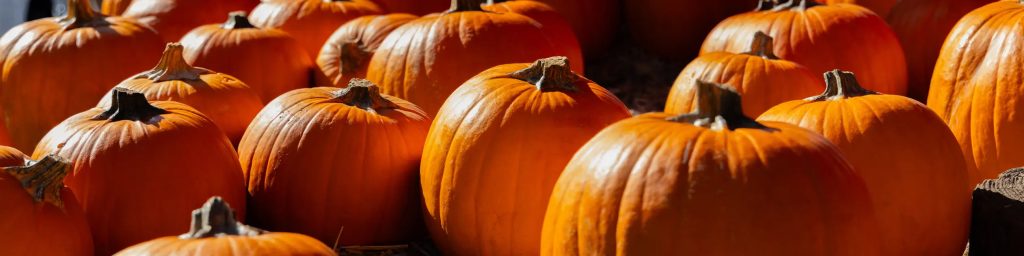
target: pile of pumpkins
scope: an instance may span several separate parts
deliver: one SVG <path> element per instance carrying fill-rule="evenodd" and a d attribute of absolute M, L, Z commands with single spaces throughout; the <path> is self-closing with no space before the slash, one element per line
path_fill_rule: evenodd
<path fill-rule="evenodd" d="M 491 1 L 473 0 L 106 0 L 97 12 L 87 0 L 68 0 L 67 15 L 26 22 L 0 37 L 0 145 L 0 201 L 0 255 L 330 255 L 343 246 L 402 244 L 428 235 L 445 255 L 955 255 L 963 252 L 970 223 L 970 189 L 980 181 L 1024 163 L 1024 151 L 1011 149 L 1024 139 L 1024 66 L 1021 24 L 1024 1 L 930 0 L 815 1 L 811 0 L 637 1 L 599 0 Z M 700 53 L 678 76 L 663 112 L 634 115 L 610 92 L 583 76 L 583 59 L 611 51 L 617 25 L 624 22 L 630 38 L 647 51 L 669 59 Z"/>

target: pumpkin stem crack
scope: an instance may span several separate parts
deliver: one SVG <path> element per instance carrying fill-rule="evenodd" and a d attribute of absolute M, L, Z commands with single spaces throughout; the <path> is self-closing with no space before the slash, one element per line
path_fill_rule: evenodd
<path fill-rule="evenodd" d="M 62 24 L 65 29 L 72 29 L 84 27 L 90 27 L 108 25 L 110 24 L 105 20 L 105 16 L 94 11 L 91 5 L 91 1 L 85 0 L 67 0 L 67 4 L 66 6 L 67 12 L 65 16 L 59 18 L 58 22 Z"/>
<path fill-rule="evenodd" d="M 253 28 L 257 28 L 249 20 L 245 11 L 235 11 L 229 13 L 228 20 L 222 24 L 222 28 L 227 29 L 236 29 Z"/>
<path fill-rule="evenodd" d="M 337 91 L 334 99 L 344 104 L 355 107 L 360 108 L 373 113 L 378 113 L 382 110 L 390 109 L 394 109 L 398 107 L 396 104 L 385 98 L 379 93 L 379 87 L 370 81 L 363 79 L 355 78 L 349 81 L 348 87 Z"/>
<path fill-rule="evenodd" d="M 668 120 L 678 122 L 689 123 L 714 130 L 749 128 L 766 129 L 768 128 L 748 117 L 743 113 L 740 94 L 726 85 L 701 81 L 696 81 L 697 91 L 696 97 L 697 108 L 694 112 L 669 118 Z"/>
<path fill-rule="evenodd" d="M 774 52 L 774 39 L 770 36 L 758 30 L 755 34 L 749 51 L 743 54 L 758 56 L 763 58 L 775 60 L 779 59 Z"/>
<path fill-rule="evenodd" d="M 843 71 L 837 69 L 835 70 L 824 73 L 824 75 L 826 86 L 825 92 L 820 95 L 807 98 L 808 101 L 823 101 L 857 97 L 861 96 L 878 94 L 878 93 L 864 88 L 860 86 L 853 72 Z"/>
<path fill-rule="evenodd" d="M 451 8 L 445 13 L 450 13 L 470 11 L 484 11 L 481 6 L 484 2 L 484 0 L 451 0 Z"/>
<path fill-rule="evenodd" d="M 60 192 L 64 187 L 63 181 L 68 172 L 69 163 L 65 160 L 58 156 L 50 154 L 37 161 L 28 161 L 25 166 L 3 167 L 4 171 L 18 180 L 31 197 L 32 196 L 35 202 L 46 202 L 58 207 L 63 207 Z"/>
<path fill-rule="evenodd" d="M 95 120 L 100 120 L 119 121 L 123 120 L 142 121 L 147 121 L 162 114 L 168 113 L 167 111 L 151 105 L 143 94 L 124 88 L 116 87 L 111 94 L 111 104 L 110 108 L 93 118 Z"/>
<path fill-rule="evenodd" d="M 568 58 L 563 56 L 557 56 L 538 60 L 528 67 L 509 74 L 509 77 L 524 81 L 534 85 L 540 90 L 545 92 L 552 91 L 574 92 L 577 91 L 575 84 L 581 78 L 571 70 Z"/>
<path fill-rule="evenodd" d="M 161 58 L 158 63 L 154 68 L 135 77 L 136 78 L 146 78 L 155 82 L 160 82 L 174 80 L 198 80 L 202 74 L 210 73 L 209 70 L 202 69 L 193 67 L 186 62 L 183 56 L 183 46 L 179 43 L 176 42 L 167 44 Z"/>
<path fill-rule="evenodd" d="M 266 233 L 266 231 L 242 224 L 236 220 L 233 209 L 220 197 L 215 196 L 209 199 L 202 207 L 193 211 L 190 231 L 178 237 L 182 239 L 193 239 L 214 237 L 222 235 L 251 236 L 256 236 Z"/>

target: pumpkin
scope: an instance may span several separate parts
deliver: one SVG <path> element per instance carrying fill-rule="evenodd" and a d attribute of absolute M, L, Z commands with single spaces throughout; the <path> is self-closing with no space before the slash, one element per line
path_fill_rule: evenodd
<path fill-rule="evenodd" d="M 150 53 L 160 50 L 162 43 L 156 33 L 133 19 L 113 16 L 106 17 L 94 12 L 88 0 L 68 0 L 68 14 L 62 17 L 46 18 L 21 24 L 9 30 L 0 40 L 0 105 L 15 148 L 29 152 L 48 130 L 65 118 L 91 106 L 113 85 L 130 75 L 149 67 L 157 58 Z"/>
<path fill-rule="evenodd" d="M 994 0 L 904 0 L 898 2 L 893 8 L 887 20 L 899 39 L 904 48 L 908 69 L 908 96 L 922 102 L 927 100 L 931 76 L 943 43 L 950 31 L 959 19 L 969 12 Z"/>
<path fill-rule="evenodd" d="M 772 1 L 763 1 L 758 10 L 730 17 L 718 24 L 710 33 L 705 40 L 700 54 L 723 51 L 736 53 L 746 51 L 755 33 L 761 30 L 775 39 L 775 53 L 781 58 L 802 64 L 815 73 L 822 73 L 835 69 L 849 70 L 858 74 L 860 79 L 872 90 L 888 94 L 905 95 L 907 91 L 907 70 L 903 52 L 897 37 L 887 25 L 884 20 L 865 8 L 850 4 L 835 4 L 823 5 L 811 0 L 793 0 L 773 6 Z"/>
<path fill-rule="evenodd" d="M 825 2 L 829 4 L 846 3 L 852 4 L 856 4 L 867 8 L 871 10 L 881 17 L 887 17 L 892 9 L 896 7 L 893 7 L 901 2 L 907 2 L 908 0 L 843 0 L 826 0 Z"/>
<path fill-rule="evenodd" d="M 316 59 L 321 48 L 332 33 L 342 25 L 349 21 L 362 16 L 382 14 L 382 9 L 369 0 L 265 0 L 252 11 L 252 20 L 255 25 L 262 28 L 277 28 L 289 33 L 297 39 L 302 47 L 306 52 L 310 59 Z"/>
<path fill-rule="evenodd" d="M 189 232 L 178 236 L 171 236 L 163 237 L 132 246 L 113 255 L 120 256 L 177 255 L 275 255 L 290 256 L 335 255 L 332 249 L 312 238 L 301 234 L 281 232 L 269 232 L 243 224 L 236 219 L 234 211 L 224 199 L 215 196 L 211 198 L 198 209 L 192 211 L 191 226 Z"/>
<path fill-rule="evenodd" d="M 681 1 L 647 0 L 630 0 L 623 4 L 627 31 L 633 42 L 647 52 L 657 56 L 674 60 L 689 60 L 696 56 L 701 46 L 701 38 L 707 35 L 718 22 L 732 15 L 750 11 L 755 8 L 757 1 L 751 0 Z"/>
<path fill-rule="evenodd" d="M 143 23 L 155 29 L 166 42 L 174 42 L 179 40 L 182 36 L 198 26 L 218 22 L 222 20 L 225 14 L 233 11 L 244 10 L 250 10 L 260 2 L 256 0 L 218 0 L 214 1 L 204 0 L 134 0 L 130 6 L 124 12 L 124 16 L 136 18 Z"/>
<path fill-rule="evenodd" d="M 452 0 L 452 9 L 447 12 L 414 20 L 392 32 L 381 45 L 371 59 L 367 75 L 368 79 L 379 85 L 383 93 L 411 101 L 431 115 L 437 112 L 448 96 L 460 85 L 481 71 L 501 64 L 525 62 L 552 56 L 572 56 L 572 52 L 565 52 L 564 42 L 550 40 L 558 37 L 549 36 L 534 19 L 514 13 L 498 13 L 483 11 L 481 6 L 482 0 Z M 576 64 L 572 69 L 582 73 L 582 65 Z M 582 60 L 573 59 L 573 63 L 582 63 Z"/>
<path fill-rule="evenodd" d="M 254 27 L 243 12 L 234 12 L 229 15 L 228 21 L 223 24 L 201 26 L 186 34 L 181 41 L 185 60 L 193 65 L 207 68 L 233 76 L 243 81 L 256 91 L 265 103 L 290 90 L 306 87 L 310 84 L 315 67 L 311 60 L 305 55 L 299 43 L 286 32 L 276 29 Z"/>
<path fill-rule="evenodd" d="M 343 25 L 336 30 L 322 47 L 316 61 L 317 66 L 324 75 L 323 81 L 318 81 L 317 85 L 343 85 L 353 78 L 365 78 L 370 59 L 384 40 L 386 36 L 399 27 L 417 18 L 416 16 L 407 14 L 388 14 L 390 15 L 366 16 L 355 19 Z"/>
<path fill-rule="evenodd" d="M 101 4 L 101 13 L 105 15 L 115 16 L 119 16 L 123 14 L 128 8 L 132 1 L 133 0 L 103 0 Z"/>
<path fill-rule="evenodd" d="M 244 210 L 245 192 L 243 177 L 236 154 L 229 140 L 211 121 L 198 111 L 184 104 L 172 101 L 147 101 L 143 94 L 119 88 L 112 93 L 111 108 L 93 108 L 72 116 L 51 130 L 40 142 L 33 154 L 35 158 L 55 154 L 72 162 L 71 173 L 65 180 L 66 184 L 78 196 L 89 222 L 94 242 L 96 255 L 109 255 L 131 245 L 165 235 L 178 232 L 188 222 L 178 217 L 189 213 L 197 205 L 214 195 L 218 195 Z"/>
<path fill-rule="evenodd" d="M 4 246 L 0 247 L 0 255 L 92 255 L 93 251 L 91 238 L 85 216 L 72 191 L 64 186 L 63 180 L 68 170 L 68 163 L 56 156 L 48 156 L 36 161 L 25 161 L 25 156 L 19 151 L 13 148 L 0 146 L 0 163 L 4 166 L 0 172 L 0 215 L 0 237 L 4 242 Z"/>
<path fill-rule="evenodd" d="M 116 88 L 123 88 L 142 93 L 150 100 L 158 101 L 175 101 L 184 103 L 199 110 L 212 120 L 228 137 L 231 141 L 237 144 L 250 123 L 263 106 L 262 102 L 258 94 L 244 83 L 236 78 L 226 74 L 216 72 L 203 68 L 192 67 L 184 59 L 182 55 L 183 48 L 180 43 L 168 43 L 160 60 L 154 68 L 131 77 L 117 85 Z M 99 104 L 99 108 L 108 108 L 111 104 L 109 93 Z"/>
<path fill-rule="evenodd" d="M 1024 97 L 1024 93 L 1019 90 L 1024 73 L 1018 72 L 1016 67 L 1024 65 L 1024 60 L 1013 57 L 1024 53 L 1017 45 L 1024 36 L 1024 32 L 1015 27 L 1024 20 L 1024 16 L 1017 15 L 1024 10 L 1024 3 L 1017 1 L 999 1 L 984 6 L 969 13 L 958 22 L 950 33 L 944 44 L 937 60 L 929 91 L 928 106 L 945 121 L 959 141 L 961 150 L 967 161 L 968 168 L 972 170 L 970 184 L 976 184 L 982 180 L 994 178 L 1007 169 L 1024 165 L 1024 151 L 1016 150 L 1011 145 L 1024 142 L 1024 133 L 1018 132 L 1024 129 L 1024 105 L 1018 104 Z"/>
<path fill-rule="evenodd" d="M 294 90 L 271 102 L 253 122 L 239 147 L 240 158 L 249 188 L 251 221 L 269 229 L 307 234 L 324 242 L 345 245 L 377 245 L 407 242 L 423 231 L 420 215 L 410 213 L 419 211 L 420 203 L 416 188 L 417 172 L 424 141 L 430 125 L 430 118 L 416 106 L 404 100 L 379 93 L 379 89 L 367 80 L 353 79 L 346 88 L 322 87 Z"/>
<path fill-rule="evenodd" d="M 793 125 L 773 122 L 757 122 L 743 115 L 740 94 L 722 85 L 701 82 L 698 86 L 699 107 L 695 112 L 681 115 L 649 113 L 618 122 L 601 131 L 581 148 L 572 158 L 554 187 L 544 220 L 541 255 L 701 255 L 710 252 L 720 255 L 879 255 L 875 220 L 869 195 L 861 178 L 849 165 L 835 146 L 819 135 Z"/>
<path fill-rule="evenodd" d="M 376 3 L 383 9 L 391 13 L 409 13 L 422 16 L 428 14 L 442 12 L 446 10 L 450 5 L 451 0 L 418 0 L 414 1 L 404 0 L 372 0 Z"/>
<path fill-rule="evenodd" d="M 438 113 L 427 136 L 420 171 L 428 228 L 434 241 L 446 255 L 529 255 L 538 253 L 540 245 L 540 233 L 545 210 L 552 186 L 574 152 L 599 130 L 616 121 L 629 117 L 629 112 L 615 96 L 600 86 L 572 72 L 567 57 L 553 57 L 539 60 L 533 63 L 499 65 L 483 72 L 469 80 L 455 91 Z"/>
<path fill-rule="evenodd" d="M 619 0 L 529 0 L 546 3 L 557 10 L 571 26 L 577 37 L 586 56 L 591 57 L 598 57 L 607 54 L 607 50 L 611 47 L 621 22 L 620 13 L 621 8 Z"/>
<path fill-rule="evenodd" d="M 489 0 L 481 7 L 486 11 L 505 13 L 509 12 L 523 15 L 533 19 L 539 23 L 547 36 L 553 41 L 561 42 L 555 45 L 562 48 L 557 50 L 566 54 L 570 59 L 579 60 L 584 59 L 579 42 L 570 25 L 558 12 L 548 5 L 540 2 L 528 1 L 501 1 Z"/>
<path fill-rule="evenodd" d="M 796 63 L 780 59 L 773 54 L 773 39 L 762 32 L 757 32 L 754 40 L 748 51 L 738 54 L 723 52 L 708 53 L 695 59 L 682 71 L 670 90 L 665 109 L 665 113 L 676 114 L 692 113 L 697 107 L 697 81 L 706 81 L 734 85 L 734 89 L 743 96 L 744 115 L 757 116 L 775 105 L 780 103 L 813 95 L 821 90 L 816 78 L 808 69 Z"/>
<path fill-rule="evenodd" d="M 938 116 L 924 105 L 916 101 L 902 96 L 877 94 L 861 87 L 852 73 L 837 71 L 825 73 L 827 87 L 823 94 L 803 100 L 785 102 L 768 110 L 757 120 L 784 122 L 800 126 L 823 135 L 837 146 L 857 172 L 863 177 L 872 197 L 879 223 L 883 255 L 953 255 L 962 253 L 967 240 L 970 223 L 970 190 L 965 162 L 961 156 L 956 139 Z M 884 142 L 884 147 L 880 148 L 878 142 Z"/>

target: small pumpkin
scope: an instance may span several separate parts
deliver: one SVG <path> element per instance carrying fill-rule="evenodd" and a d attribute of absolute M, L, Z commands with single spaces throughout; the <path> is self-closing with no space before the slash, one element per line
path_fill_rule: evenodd
<path fill-rule="evenodd" d="M 583 60 L 584 58 L 579 42 L 570 25 L 557 11 L 550 6 L 541 2 L 529 1 L 518 1 L 488 0 L 482 7 L 485 11 L 490 11 L 500 13 L 507 13 L 509 12 L 523 15 L 533 19 L 542 25 L 541 27 L 550 40 L 561 42 L 555 45 L 561 47 L 558 51 L 567 54 L 566 56 L 574 60 Z"/>
<path fill-rule="evenodd" d="M 733 15 L 747 12 L 755 8 L 757 1 L 753 0 L 678 1 L 652 0 L 631 0 L 623 2 L 626 29 L 633 42 L 649 53 L 657 56 L 674 60 L 689 60 L 695 57 L 701 47 L 701 38 L 707 35 L 715 26 L 719 22 Z"/>
<path fill-rule="evenodd" d="M 837 146 L 855 169 L 864 179 L 873 199 L 874 208 L 879 221 L 883 255 L 952 255 L 962 253 L 967 240 L 970 223 L 970 189 L 966 165 L 955 138 L 941 119 L 923 104 L 902 96 L 880 94 L 861 88 L 853 73 L 835 70 L 825 74 L 827 86 L 823 94 L 803 100 L 785 102 L 768 110 L 757 120 L 784 122 L 800 126 L 823 135 Z M 885 145 L 879 148 L 879 142 Z"/>
<path fill-rule="evenodd" d="M 114 16 L 119 16 L 123 14 L 128 8 L 132 1 L 133 0 L 103 0 L 101 4 L 101 13 L 105 15 Z"/>
<path fill-rule="evenodd" d="M 620 1 L 616 0 L 528 0 L 530 1 L 543 2 L 554 8 L 571 26 L 577 37 L 586 56 L 591 57 L 598 57 L 606 54 L 606 52 L 612 45 L 621 22 L 620 13 L 621 8 Z"/>
<path fill-rule="evenodd" d="M 93 249 L 87 221 L 81 207 L 78 203 L 73 192 L 64 186 L 63 180 L 68 171 L 69 163 L 56 156 L 47 156 L 35 161 L 26 161 L 26 156 L 14 148 L 0 146 L 0 165 L 4 166 L 0 172 L 0 210 L 0 238 L 5 242 L 0 248 L 0 255 L 92 255 Z"/>
<path fill-rule="evenodd" d="M 141 22 L 155 29 L 166 42 L 174 42 L 193 29 L 202 25 L 219 22 L 223 19 L 223 15 L 233 11 L 250 10 L 258 4 L 259 0 L 218 0 L 214 1 L 204 0 L 133 0 L 124 12 L 124 16 L 136 18 Z"/>
<path fill-rule="evenodd" d="M 844 159 L 839 150 L 825 138 L 797 126 L 774 122 L 757 122 L 743 115 L 740 94 L 719 84 L 699 83 L 699 107 L 694 113 L 680 115 L 650 113 L 620 121 L 601 131 L 577 151 L 554 187 L 544 220 L 541 255 L 701 255 L 710 252 L 720 255 L 879 255 L 875 220 L 869 195 L 861 178 Z"/>
<path fill-rule="evenodd" d="M 91 106 L 113 85 L 130 75 L 149 67 L 157 58 L 150 53 L 160 50 L 163 43 L 155 32 L 133 19 L 113 16 L 107 17 L 94 12 L 88 0 L 67 0 L 68 12 L 65 16 L 35 20 L 21 24 L 7 31 L 0 40 L 0 105 L 15 148 L 24 151 L 30 151 L 48 130 L 69 116 Z"/>
<path fill-rule="evenodd" d="M 383 14 L 383 10 L 370 0 L 263 0 L 252 12 L 252 20 L 255 25 L 262 28 L 276 28 L 288 32 L 297 39 L 302 47 L 306 52 L 309 59 L 316 59 L 319 52 L 326 41 L 334 31 L 347 22 L 362 16 Z"/>
<path fill-rule="evenodd" d="M 169 236 L 159 238 L 129 247 L 115 254 L 117 256 L 182 255 L 255 255 L 308 256 L 321 255 L 326 256 L 335 255 L 333 250 L 315 239 L 301 234 L 280 232 L 269 232 L 243 224 L 236 219 L 234 211 L 224 199 L 215 196 L 206 201 L 201 208 L 192 211 L 191 228 L 188 233 L 177 236 Z"/>
<path fill-rule="evenodd" d="M 692 113 L 697 107 L 698 80 L 733 85 L 735 90 L 743 96 L 744 113 L 748 116 L 757 116 L 772 107 L 780 103 L 813 95 L 821 90 L 821 86 L 815 77 L 808 69 L 797 63 L 779 59 L 773 52 L 773 38 L 761 32 L 757 32 L 748 51 L 738 54 L 723 52 L 708 53 L 695 59 L 682 71 L 670 90 L 665 109 L 665 113 L 676 114 Z"/>
<path fill-rule="evenodd" d="M 244 210 L 245 196 L 244 182 L 237 156 L 229 140 L 214 123 L 192 107 L 173 101 L 147 101 L 143 94 L 119 88 L 113 92 L 111 108 L 93 108 L 72 116 L 51 130 L 40 142 L 33 154 L 35 158 L 55 154 L 72 162 L 71 173 L 65 180 L 66 184 L 78 196 L 89 222 L 94 242 L 96 255 L 109 255 L 131 245 L 171 233 L 179 232 L 188 221 L 178 217 L 190 213 L 192 208 L 214 195 L 219 195 Z"/>
<path fill-rule="evenodd" d="M 379 89 L 367 80 L 353 79 L 346 88 L 322 87 L 293 90 L 271 102 L 253 122 L 239 146 L 240 159 L 248 184 L 251 222 L 269 229 L 307 234 L 326 243 L 345 245 L 382 245 L 409 242 L 422 232 L 422 222 L 418 214 L 410 214 L 420 209 L 416 187 L 418 166 L 430 119 L 422 110 L 407 101 L 379 93 Z"/>
<path fill-rule="evenodd" d="M 444 12 L 450 5 L 451 0 L 418 0 L 414 1 L 404 0 L 372 0 L 376 3 L 383 9 L 390 13 L 410 13 L 416 15 L 422 16 L 433 13 Z"/>
<path fill-rule="evenodd" d="M 244 12 L 232 12 L 225 23 L 201 26 L 186 34 L 181 41 L 185 60 L 193 65 L 207 68 L 228 74 L 243 81 L 258 93 L 263 102 L 268 102 L 289 90 L 307 87 L 311 82 L 315 66 L 305 54 L 299 43 L 287 33 L 278 29 L 258 28 L 252 25 Z"/>
<path fill-rule="evenodd" d="M 180 43 L 168 43 L 160 60 L 154 68 L 131 77 L 121 82 L 114 88 L 123 88 L 142 93 L 150 100 L 157 101 L 175 101 L 184 103 L 199 110 L 212 120 L 228 137 L 233 143 L 237 143 L 241 138 L 247 127 L 263 106 L 262 102 L 258 94 L 246 84 L 235 77 L 203 68 L 192 67 L 185 61 L 182 54 L 183 48 Z M 107 109 L 111 104 L 111 92 L 101 100 L 98 107 Z"/>
<path fill-rule="evenodd" d="M 811 0 L 792 0 L 775 5 L 772 1 L 763 1 L 756 11 L 732 16 L 719 23 L 707 36 L 701 49 L 701 54 L 724 51 L 736 53 L 746 51 L 756 32 L 762 31 L 775 39 L 775 53 L 781 58 L 802 64 L 815 73 L 822 73 L 836 69 L 849 70 L 858 74 L 860 78 L 871 90 L 888 94 L 905 95 L 907 91 L 907 69 L 903 51 L 898 39 L 883 19 L 864 7 L 850 4 L 821 4 Z"/>
<path fill-rule="evenodd" d="M 552 57 L 529 63 L 499 65 L 477 75 L 458 88 L 439 111 L 427 137 L 420 169 L 420 175 L 428 226 L 433 240 L 446 255 L 535 255 L 540 247 L 540 234 L 544 213 L 552 186 L 573 153 L 599 130 L 616 121 L 629 117 L 629 112 L 615 96 L 595 83 L 572 72 L 567 57 Z"/>
<path fill-rule="evenodd" d="M 398 27 L 419 17 L 413 15 L 400 13 L 396 14 L 373 16 L 366 16 L 355 19 L 339 27 L 330 37 L 322 47 L 315 63 L 325 76 L 320 78 L 324 81 L 318 81 L 317 85 L 343 85 L 353 78 L 365 78 L 370 59 L 387 36 Z"/>
<path fill-rule="evenodd" d="M 871 10 L 881 17 L 888 17 L 892 9 L 900 2 L 905 2 L 907 1 L 893 0 L 826 0 L 825 2 L 829 4 L 845 3 L 852 4 L 856 4 L 867 8 Z"/>

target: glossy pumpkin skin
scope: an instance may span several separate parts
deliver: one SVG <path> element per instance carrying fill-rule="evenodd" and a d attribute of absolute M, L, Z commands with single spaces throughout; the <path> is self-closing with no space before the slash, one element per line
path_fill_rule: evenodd
<path fill-rule="evenodd" d="M 133 0 L 103 0 L 101 4 L 101 11 L 104 15 L 119 16 L 125 12 L 128 8 L 132 1 Z"/>
<path fill-rule="evenodd" d="M 276 28 L 287 32 L 296 38 L 306 53 L 309 59 L 315 59 L 321 48 L 334 31 L 347 22 L 362 16 L 383 14 L 383 10 L 370 0 L 265 0 L 252 11 L 251 17 L 253 24 L 261 28 Z"/>
<path fill-rule="evenodd" d="M 501 13 L 515 13 L 523 15 L 533 19 L 541 24 L 545 34 L 553 41 L 561 42 L 555 45 L 560 47 L 559 52 L 563 52 L 565 56 L 573 60 L 584 60 L 584 58 L 579 41 L 568 22 L 562 16 L 562 15 L 550 6 L 541 2 L 527 1 L 509 1 L 500 3 L 488 4 L 484 4 L 483 9 L 489 11 Z"/>
<path fill-rule="evenodd" d="M 846 4 L 814 5 L 813 0 L 794 0 L 795 4 L 787 8 L 780 7 L 776 10 L 755 11 L 732 16 L 718 24 L 709 34 L 705 40 L 701 49 L 701 54 L 723 51 L 736 53 L 745 51 L 749 46 L 754 34 L 760 30 L 775 38 L 775 53 L 781 58 L 802 64 L 815 73 L 822 73 L 836 69 L 848 70 L 858 74 L 859 79 L 871 90 L 887 94 L 905 95 L 907 91 L 906 64 L 903 51 L 896 36 L 883 20 L 868 9 L 856 5 Z"/>
<path fill-rule="evenodd" d="M 330 37 L 322 47 L 315 62 L 324 76 L 315 84 L 320 85 L 345 86 L 352 78 L 366 78 L 367 69 L 371 58 L 384 40 L 390 33 L 399 27 L 417 18 L 417 16 L 402 13 L 374 16 L 366 16 L 355 19 L 339 27 Z"/>
<path fill-rule="evenodd" d="M 871 10 L 880 16 L 885 17 L 889 16 L 891 10 L 901 1 L 899 0 L 826 0 L 825 3 L 832 4 L 842 3 L 855 4 L 865 7 Z M 906 2 L 905 0 L 901 2 Z"/>
<path fill-rule="evenodd" d="M 680 1 L 647 0 L 632 0 L 623 2 L 626 24 L 632 41 L 651 54 L 661 57 L 677 60 L 690 60 L 699 52 L 701 41 L 719 22 L 733 15 L 751 11 L 757 6 L 757 0 Z"/>
<path fill-rule="evenodd" d="M 449 0 L 418 0 L 414 1 L 404 0 L 373 0 L 373 2 L 377 3 L 381 8 L 389 13 L 408 13 L 421 16 L 433 13 L 437 13 L 445 11 L 450 7 L 451 1 Z"/>
<path fill-rule="evenodd" d="M 333 244 L 338 238 L 338 231 L 344 226 L 339 245 L 382 245 L 408 242 L 421 232 L 422 221 L 416 213 L 420 208 L 416 177 L 425 138 L 430 125 L 430 118 L 416 106 L 406 101 L 386 95 L 375 96 L 394 105 L 389 107 L 360 108 L 338 95 L 347 90 L 333 87 L 318 87 L 292 91 L 271 102 L 254 120 L 239 147 L 240 158 L 249 188 L 251 223 L 270 230 L 294 232 L 310 235 L 327 244 Z"/>
<path fill-rule="evenodd" d="M 615 35 L 621 22 L 620 13 L 621 7 L 619 1 L 613 0 L 528 0 L 546 3 L 558 11 L 571 26 L 576 35 L 585 54 L 589 57 L 595 57 L 605 55 L 605 51 L 609 49 L 614 40 Z"/>
<path fill-rule="evenodd" d="M 206 0 L 133 0 L 130 6 L 124 12 L 124 16 L 136 18 L 141 22 L 155 29 L 166 42 L 174 42 L 180 40 L 186 33 L 199 26 L 223 21 L 226 14 L 233 11 L 249 11 L 258 4 L 259 0 L 218 0 L 214 1 Z"/>
<path fill-rule="evenodd" d="M 822 99 L 797 100 L 783 103 L 765 112 L 758 120 L 784 122 L 800 126 L 823 135 L 838 146 L 857 172 L 863 177 L 872 197 L 879 222 L 883 251 L 887 255 L 952 255 L 961 254 L 966 243 L 970 224 L 970 189 L 966 166 L 960 154 L 956 139 L 938 116 L 924 105 L 909 98 L 893 95 L 852 93 L 835 95 Z"/>
<path fill-rule="evenodd" d="M 30 151 L 47 131 L 67 117 L 90 107 L 112 86 L 132 74 L 150 67 L 159 57 L 151 53 L 160 51 L 163 43 L 156 33 L 133 19 L 118 17 L 101 17 L 91 9 L 88 1 L 71 0 L 69 6 L 78 22 L 64 21 L 59 18 L 45 18 L 21 24 L 9 30 L 0 40 L 0 105 L 15 148 L 24 151 Z"/>
<path fill-rule="evenodd" d="M 527 68 L 531 64 L 508 64 L 492 68 L 476 76 L 457 89 L 438 113 L 427 137 L 420 169 L 427 225 L 435 242 L 446 255 L 535 255 L 539 248 L 541 225 L 552 186 L 573 153 L 600 129 L 616 121 L 629 117 L 628 111 L 616 97 L 598 85 L 574 74 L 575 81 L 568 84 L 576 92 L 539 90 L 537 86 L 508 76 L 513 72 Z"/>
<path fill-rule="evenodd" d="M 220 195 L 244 212 L 245 192 L 243 177 L 236 154 L 229 140 L 209 119 L 193 108 L 181 103 L 170 101 L 152 101 L 152 105 L 167 112 L 138 120 L 127 119 L 116 121 L 98 118 L 106 109 L 94 108 L 72 116 L 54 128 L 43 138 L 33 154 L 35 158 L 51 154 L 56 154 L 72 162 L 72 173 L 66 178 L 66 184 L 78 197 L 89 221 L 97 255 L 109 255 L 131 245 L 169 234 L 180 233 L 190 222 L 180 216 L 187 216 L 196 205 L 201 205 L 209 196 Z M 136 94 L 139 100 L 145 101 L 144 96 Z"/>

